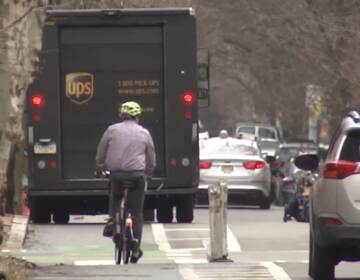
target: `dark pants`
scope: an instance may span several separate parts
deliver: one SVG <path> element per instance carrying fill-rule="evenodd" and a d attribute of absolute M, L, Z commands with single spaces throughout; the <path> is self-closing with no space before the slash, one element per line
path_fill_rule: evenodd
<path fill-rule="evenodd" d="M 307 222 L 307 218 L 305 216 L 305 211 L 304 207 L 306 207 L 306 200 L 309 198 L 302 196 L 304 195 L 298 195 L 288 204 L 290 205 L 285 206 L 285 215 L 287 215 L 295 218 L 296 221 L 301 222 Z"/>
<path fill-rule="evenodd" d="M 144 173 L 138 172 L 134 172 L 130 173 L 115 173 L 111 175 L 111 187 L 109 201 L 109 213 L 115 222 L 115 215 L 118 210 L 119 212 L 120 205 L 120 201 L 122 197 L 123 193 L 123 189 L 121 187 L 121 181 L 126 179 L 126 181 L 130 180 L 134 182 L 134 185 L 128 189 L 127 209 L 129 210 L 132 216 L 133 222 L 133 227 L 134 237 L 139 240 L 139 247 L 140 245 L 142 236 L 143 214 L 144 195 L 145 191 L 146 181 L 146 177 Z"/>

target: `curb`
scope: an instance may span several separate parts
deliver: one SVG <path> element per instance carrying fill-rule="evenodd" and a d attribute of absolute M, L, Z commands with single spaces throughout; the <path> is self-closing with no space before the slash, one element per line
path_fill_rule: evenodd
<path fill-rule="evenodd" d="M 7 240 L 2 249 L 2 251 L 8 250 L 21 249 L 22 249 L 25 239 L 27 231 L 27 228 L 29 220 L 29 216 L 19 215 L 14 215 L 13 217 L 11 226 L 8 239 Z"/>

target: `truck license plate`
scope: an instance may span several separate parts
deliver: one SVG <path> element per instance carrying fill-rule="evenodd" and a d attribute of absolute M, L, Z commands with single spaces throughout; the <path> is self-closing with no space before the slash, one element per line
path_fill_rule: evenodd
<path fill-rule="evenodd" d="M 56 154 L 56 144 L 54 143 L 35 143 L 34 148 L 34 154 Z"/>

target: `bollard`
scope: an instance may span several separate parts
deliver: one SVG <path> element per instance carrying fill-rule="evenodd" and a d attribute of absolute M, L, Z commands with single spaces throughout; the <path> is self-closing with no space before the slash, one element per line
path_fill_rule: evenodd
<path fill-rule="evenodd" d="M 227 184 L 224 182 L 220 182 L 214 185 L 210 185 L 208 189 L 209 203 L 209 212 L 210 234 L 210 243 L 208 259 L 212 262 L 219 261 L 227 261 L 228 254 L 227 245 L 227 194 L 228 196 Z"/>

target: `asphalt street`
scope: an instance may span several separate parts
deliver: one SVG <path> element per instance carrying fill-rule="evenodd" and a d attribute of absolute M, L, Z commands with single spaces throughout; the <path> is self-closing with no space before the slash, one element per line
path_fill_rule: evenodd
<path fill-rule="evenodd" d="M 101 236 L 105 216 L 72 216 L 70 225 L 30 225 L 30 231 L 27 237 L 24 248 L 12 251 L 11 253 L 37 264 L 38 268 L 32 271 L 30 277 L 37 280 L 50 279 L 144 279 L 175 279 L 233 279 L 292 280 L 310 280 L 307 275 L 308 241 L 308 224 L 292 222 L 284 223 L 282 219 L 282 208 L 274 206 L 269 210 L 262 210 L 255 208 L 247 208 L 229 209 L 227 213 L 228 221 L 227 235 L 228 243 L 228 262 L 209 262 L 208 258 L 209 252 L 209 218 L 207 209 L 196 209 L 195 221 L 191 224 L 168 224 L 148 223 L 144 225 L 144 236 L 142 246 L 145 255 L 137 265 L 115 266 L 113 258 L 114 252 L 111 240 Z M 358 264 L 343 263 L 336 267 L 337 279 L 360 279 L 360 268 Z"/>

